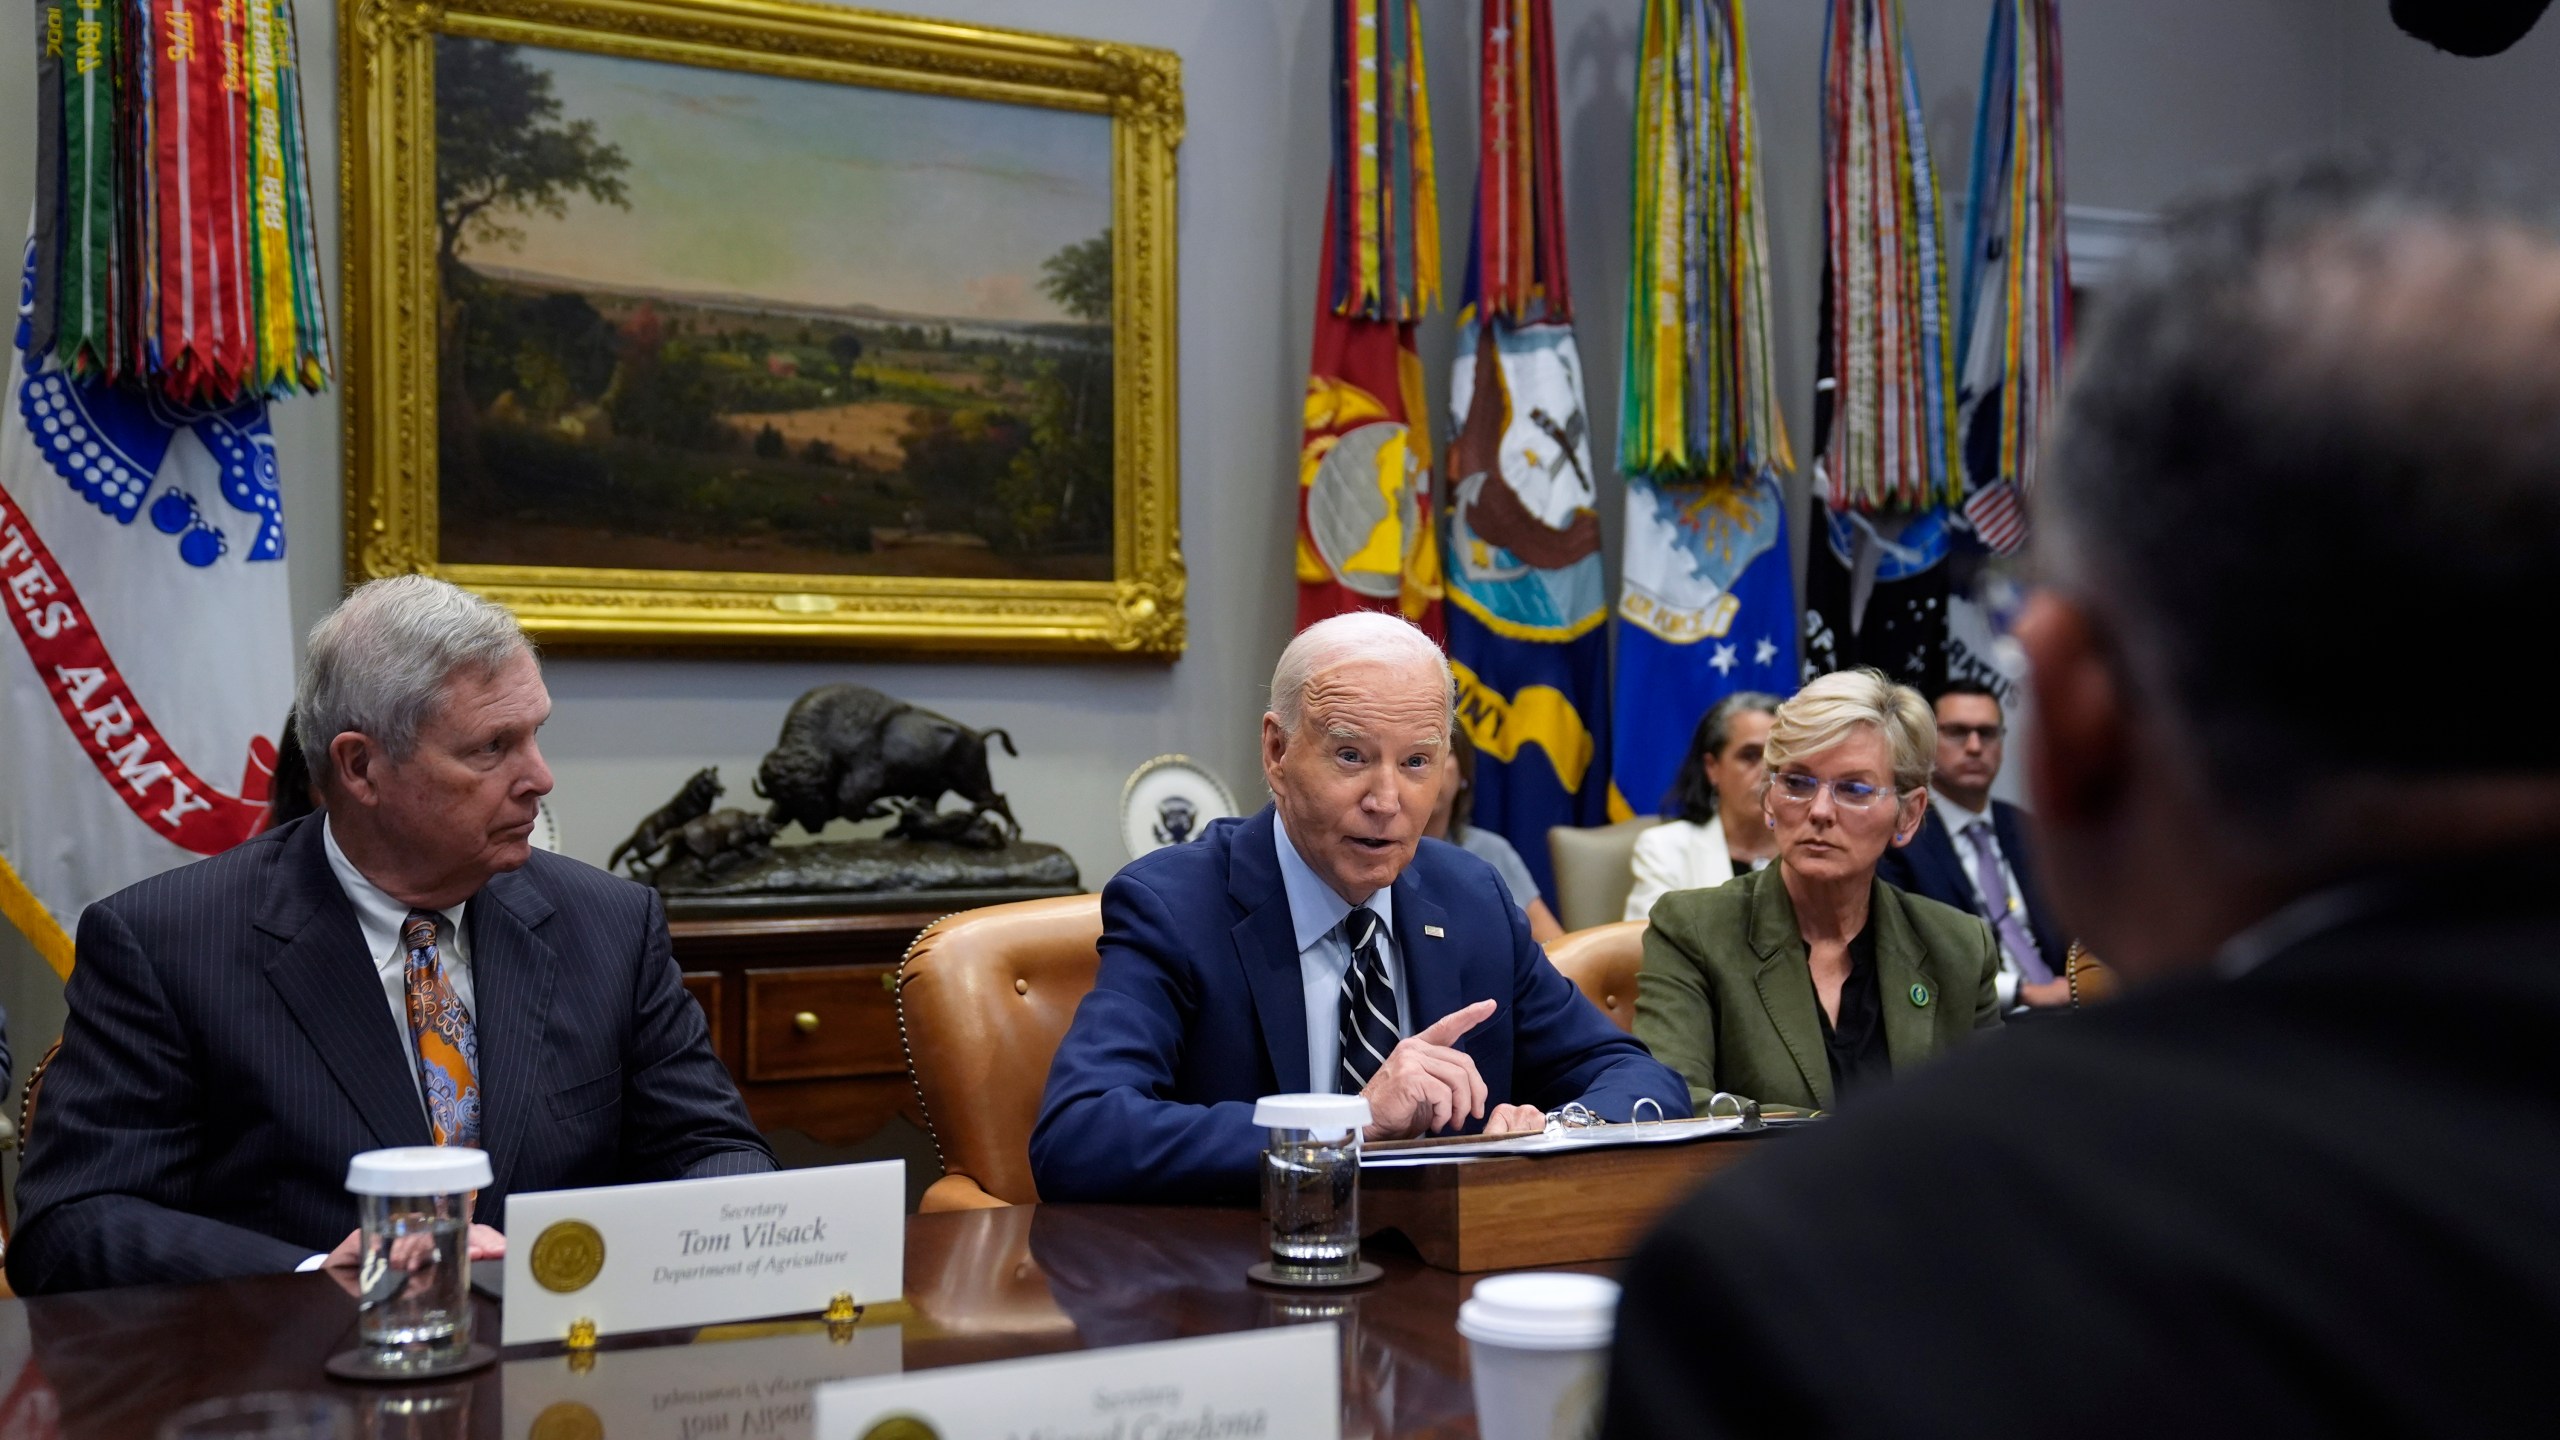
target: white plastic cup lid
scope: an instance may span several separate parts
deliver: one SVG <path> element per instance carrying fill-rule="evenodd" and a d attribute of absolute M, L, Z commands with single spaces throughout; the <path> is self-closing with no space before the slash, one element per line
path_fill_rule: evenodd
<path fill-rule="evenodd" d="M 1256 1125 L 1271 1129 L 1313 1132 L 1325 1136 L 1337 1136 L 1365 1127 L 1371 1120 L 1371 1110 L 1364 1096 L 1351 1095 L 1304 1093 L 1266 1096 L 1257 1100 L 1253 1118 Z"/>
<path fill-rule="evenodd" d="M 1578 1350 L 1599 1348 L 1611 1342 L 1621 1286 L 1606 1277 L 1554 1272 L 1530 1272 L 1489 1277 L 1478 1283 L 1469 1299 L 1460 1307 L 1456 1328 L 1468 1340 L 1524 1350 Z"/>
<path fill-rule="evenodd" d="M 358 1154 L 351 1159 L 346 1184 L 347 1191 L 360 1195 L 403 1197 L 456 1194 L 489 1186 L 493 1181 L 493 1169 L 485 1150 L 462 1146 L 419 1146 L 382 1149 Z"/>

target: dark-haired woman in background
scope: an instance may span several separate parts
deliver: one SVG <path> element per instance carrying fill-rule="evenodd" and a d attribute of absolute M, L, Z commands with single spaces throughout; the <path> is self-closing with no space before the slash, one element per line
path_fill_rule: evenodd
<path fill-rule="evenodd" d="M 1674 787 L 1670 805 L 1678 818 L 1644 831 L 1637 840 L 1633 861 L 1634 883 L 1622 918 L 1630 921 L 1647 919 L 1655 902 L 1666 892 L 1714 886 L 1767 865 L 1775 853 L 1775 839 L 1760 818 L 1759 793 L 1767 735 L 1780 699 L 1764 692 L 1741 691 L 1720 700 L 1700 719 Z"/>

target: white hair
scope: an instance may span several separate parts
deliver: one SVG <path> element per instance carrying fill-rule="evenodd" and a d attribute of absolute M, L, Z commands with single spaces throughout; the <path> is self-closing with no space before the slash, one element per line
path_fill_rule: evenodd
<path fill-rule="evenodd" d="M 298 677 L 295 712 L 299 744 L 312 776 L 325 786 L 334 775 L 329 746 L 340 733 L 358 732 L 376 741 L 391 761 L 405 760 L 415 749 L 421 731 L 442 702 L 447 679 L 466 669 L 485 679 L 533 647 L 509 610 L 429 575 L 406 575 L 371 581 L 355 590 L 310 630 Z"/>
<path fill-rule="evenodd" d="M 1455 682 L 1445 653 L 1421 629 L 1399 616 L 1387 612 L 1360 610 L 1329 617 L 1304 629 L 1287 645 L 1274 668 L 1268 710 L 1288 733 L 1296 733 L 1304 717 L 1304 692 L 1316 676 L 1343 663 L 1362 660 L 1428 665 L 1436 671 L 1444 694 L 1454 699 Z"/>

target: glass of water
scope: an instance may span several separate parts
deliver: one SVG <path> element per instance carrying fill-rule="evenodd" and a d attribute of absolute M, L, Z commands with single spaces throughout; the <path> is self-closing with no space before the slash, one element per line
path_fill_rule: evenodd
<path fill-rule="evenodd" d="M 1262 1191 L 1273 1274 L 1282 1279 L 1320 1282 L 1347 1278 L 1360 1267 L 1358 1195 L 1361 1132 L 1370 1117 L 1366 1100 L 1356 1095 L 1303 1094 L 1264 1097 L 1256 1103 L 1255 1122 L 1269 1131 L 1262 1167 Z"/>
<path fill-rule="evenodd" d="M 469 1235 L 475 1192 L 493 1179 L 486 1152 L 463 1146 L 391 1148 L 360 1154 L 350 1162 L 348 1189 L 358 1197 L 361 1235 L 358 1280 L 358 1336 L 377 1368 L 430 1370 L 461 1358 L 472 1340 Z"/>

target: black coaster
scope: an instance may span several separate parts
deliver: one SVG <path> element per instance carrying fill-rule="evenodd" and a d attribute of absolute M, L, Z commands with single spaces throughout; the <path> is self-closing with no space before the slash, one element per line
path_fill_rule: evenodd
<path fill-rule="evenodd" d="M 380 1383 L 429 1381 L 472 1372 L 489 1366 L 499 1358 L 497 1348 L 484 1343 L 475 1343 L 449 1361 L 431 1366 L 384 1364 L 377 1360 L 379 1352 L 361 1347 L 340 1352 L 330 1357 L 323 1365 L 327 1373 L 341 1379 Z"/>
<path fill-rule="evenodd" d="M 1356 1287 L 1376 1281 L 1383 1276 L 1382 1267 L 1364 1259 L 1351 1271 L 1339 1277 L 1316 1278 L 1282 1274 L 1269 1262 L 1255 1264 L 1246 1271 L 1247 1278 L 1258 1283 L 1285 1288 L 1308 1289 L 1327 1289 Z"/>

